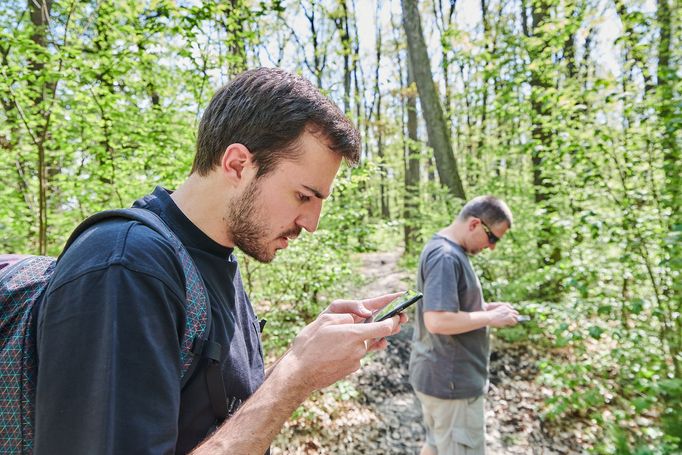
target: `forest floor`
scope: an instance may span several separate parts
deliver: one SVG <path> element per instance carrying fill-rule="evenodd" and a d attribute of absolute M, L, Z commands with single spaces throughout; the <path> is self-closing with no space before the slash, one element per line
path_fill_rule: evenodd
<path fill-rule="evenodd" d="M 388 348 L 369 357 L 361 369 L 347 380 L 314 395 L 301 406 L 273 443 L 272 454 L 418 454 L 425 437 L 420 408 L 408 380 L 408 368 L 411 338 L 413 330 L 411 322 L 404 326 L 400 333 L 390 338 Z M 563 425 L 561 429 L 546 427 L 540 415 L 543 399 L 550 394 L 537 380 L 537 363 L 543 356 L 530 345 L 509 344 L 492 337 L 490 375 L 490 388 L 486 399 L 487 451 L 488 455 L 519 454 L 579 454 L 587 450 L 580 438 L 583 433 L 579 422 Z M 385 253 L 366 253 L 361 255 L 362 266 L 360 272 L 368 279 L 358 295 L 370 297 L 413 287 L 414 275 L 399 269 L 400 252 Z"/>

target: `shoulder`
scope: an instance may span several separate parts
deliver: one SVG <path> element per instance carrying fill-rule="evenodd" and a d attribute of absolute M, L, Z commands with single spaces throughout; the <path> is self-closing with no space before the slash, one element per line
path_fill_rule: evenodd
<path fill-rule="evenodd" d="M 422 264 L 428 267 L 437 264 L 445 263 L 455 265 L 460 265 L 462 261 L 462 253 L 456 245 L 439 236 L 435 236 L 428 242 L 423 251 L 420 260 Z"/>
<path fill-rule="evenodd" d="M 81 234 L 62 256 L 58 262 L 51 287 L 55 287 L 95 271 L 100 271 L 116 265 L 120 265 L 131 271 L 157 278 L 170 287 L 184 286 L 184 275 L 181 264 L 174 248 L 167 240 L 150 228 L 137 221 L 112 219 L 104 221 L 93 226 Z"/>

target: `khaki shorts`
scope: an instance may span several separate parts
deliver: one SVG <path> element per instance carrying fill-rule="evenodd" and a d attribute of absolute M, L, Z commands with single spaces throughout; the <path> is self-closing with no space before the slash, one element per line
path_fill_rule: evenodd
<path fill-rule="evenodd" d="M 416 392 L 418 398 L 421 404 L 426 428 L 426 443 L 440 455 L 485 455 L 485 426 L 484 399 L 482 395 L 474 398 L 464 399 L 442 399 Z"/>

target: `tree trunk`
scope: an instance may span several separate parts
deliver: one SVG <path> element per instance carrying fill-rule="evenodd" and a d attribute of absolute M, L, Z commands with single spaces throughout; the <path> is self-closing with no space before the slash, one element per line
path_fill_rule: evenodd
<path fill-rule="evenodd" d="M 43 120 L 42 133 L 35 135 L 38 158 L 39 204 L 39 239 L 38 246 L 39 254 L 43 255 L 47 254 L 47 230 L 48 222 L 47 203 L 48 181 L 48 168 L 46 160 L 45 147 L 49 116 L 48 110 L 44 108 L 45 96 L 52 87 L 51 82 L 44 82 L 32 100 L 35 110 Z M 52 2 L 48 0 L 37 1 L 29 0 L 28 5 L 34 30 L 31 39 L 36 45 L 42 48 L 47 48 L 46 30 L 49 20 Z M 45 64 L 39 58 L 30 61 L 30 66 L 37 80 L 41 79 L 40 74 L 44 72 Z"/>
<path fill-rule="evenodd" d="M 382 33 L 380 17 L 380 10 L 381 2 L 377 2 L 376 29 L 375 37 L 376 49 L 375 85 L 374 89 L 377 97 L 376 112 L 376 121 L 373 123 L 376 125 L 377 155 L 379 159 L 380 175 L 380 203 L 381 217 L 386 220 L 390 218 L 388 195 L 386 180 L 386 168 L 383 139 L 384 128 L 382 116 L 382 94 L 380 84 L 380 70 L 382 54 Z"/>
<path fill-rule="evenodd" d="M 444 89 L 443 99 L 444 113 L 444 117 L 447 125 L 452 125 L 452 108 L 451 104 L 452 92 L 449 79 L 450 69 L 449 53 L 451 48 L 443 39 L 444 35 L 449 31 L 455 6 L 455 1 L 447 2 L 447 19 L 443 6 L 442 0 L 438 0 L 433 2 L 434 21 L 439 31 L 441 40 L 441 70 L 443 75 Z"/>
<path fill-rule="evenodd" d="M 312 36 L 314 71 L 317 87 L 321 89 L 323 85 L 322 76 L 326 60 L 326 54 L 323 55 L 320 49 L 319 42 L 319 38 L 316 25 L 315 14 L 315 7 L 314 4 L 311 8 L 311 15 L 308 16 L 311 34 Z"/>
<path fill-rule="evenodd" d="M 411 68 L 408 61 L 407 65 L 407 84 L 406 97 L 407 119 L 407 133 L 408 137 L 404 147 L 405 155 L 405 175 L 404 219 L 404 233 L 405 253 L 416 251 L 420 241 L 418 220 L 420 193 L 420 176 L 419 141 L 417 127 L 416 91 Z"/>
<path fill-rule="evenodd" d="M 244 32 L 244 25 L 249 19 L 249 9 L 245 6 L 241 0 L 230 0 L 227 4 L 223 26 L 227 35 L 227 44 L 230 55 L 228 57 L 228 72 L 231 77 L 242 72 L 247 69 L 246 46 L 246 35 Z"/>
<path fill-rule="evenodd" d="M 663 165 L 665 177 L 663 205 L 670 212 L 667 229 L 669 239 L 664 244 L 665 250 L 669 258 L 668 262 L 673 278 L 680 270 L 680 258 L 682 258 L 682 219 L 680 215 L 682 176 L 682 168 L 679 143 L 676 136 L 678 117 L 675 113 L 675 95 L 673 86 L 676 80 L 675 68 L 671 67 L 672 39 L 672 11 L 668 0 L 657 0 L 657 19 L 660 29 L 660 36 L 658 46 L 657 85 L 659 100 L 657 104 L 660 129 L 662 133 L 661 142 L 663 153 Z M 672 316 L 674 327 L 666 327 L 670 341 L 670 348 L 676 377 L 680 377 L 682 370 L 680 359 L 682 324 L 681 318 Z M 673 279 L 670 287 L 666 286 L 663 291 L 664 299 L 668 304 L 666 309 L 670 316 L 680 313 L 680 296 L 682 285 L 679 280 Z"/>
<path fill-rule="evenodd" d="M 350 37 L 348 10 L 346 0 L 339 0 L 340 15 L 333 20 L 338 32 L 339 32 L 343 55 L 343 69 L 344 67 L 343 79 L 344 95 L 343 99 L 344 113 L 349 116 L 351 108 L 351 77 L 352 75 L 350 59 L 351 59 L 352 49 Z"/>
<path fill-rule="evenodd" d="M 429 142 L 433 150 L 440 180 L 453 196 L 463 199 L 467 198 L 457 168 L 457 164 L 452 149 L 448 126 L 445 122 L 440 101 L 437 94 L 430 66 L 429 58 L 423 36 L 416 0 L 401 0 L 403 15 L 403 25 L 406 33 L 409 59 L 413 69 L 415 81 L 418 89 L 420 101 L 428 132 Z"/>
<path fill-rule="evenodd" d="M 532 30 L 531 36 L 540 40 L 529 46 L 529 58 L 536 63 L 531 70 L 531 87 L 532 127 L 531 134 L 533 146 L 531 154 L 533 169 L 534 200 L 537 205 L 545 209 L 545 214 L 542 218 L 541 225 L 541 233 L 538 237 L 538 248 L 543 252 L 543 260 L 545 265 L 551 265 L 557 263 L 561 258 L 561 251 L 552 241 L 555 237 L 554 231 L 550 222 L 550 218 L 555 211 L 552 201 L 554 190 L 547 171 L 546 157 L 552 150 L 552 133 L 548 126 L 551 114 L 551 108 L 545 92 L 553 87 L 546 73 L 545 65 L 540 64 L 546 57 L 543 52 L 546 46 L 544 32 L 540 32 L 543 25 L 549 18 L 549 5 L 546 0 L 532 2 L 532 27 L 523 27 L 527 30 Z"/>
<path fill-rule="evenodd" d="M 487 123 L 489 87 L 492 74 L 485 68 L 483 69 L 482 92 L 481 119 L 480 133 L 478 139 L 477 151 L 480 156 L 483 152 L 487 135 Z M 489 18 L 488 10 L 490 6 L 485 0 L 481 0 L 481 11 L 484 34 L 485 46 L 489 57 L 493 62 L 496 58 L 496 36 L 493 36 L 492 29 Z"/>
<path fill-rule="evenodd" d="M 645 92 L 647 93 L 651 91 L 653 87 L 651 71 L 650 70 L 650 63 L 646 55 L 645 47 L 640 45 L 643 39 L 641 31 L 633 23 L 628 12 L 626 2 L 622 0 L 614 0 L 617 12 L 621 20 L 624 31 L 622 35 L 626 50 L 631 56 L 634 62 L 641 72 L 644 83 Z"/>

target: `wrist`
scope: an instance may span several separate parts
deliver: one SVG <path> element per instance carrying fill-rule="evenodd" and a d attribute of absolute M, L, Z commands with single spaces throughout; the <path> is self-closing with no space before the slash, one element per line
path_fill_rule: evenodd
<path fill-rule="evenodd" d="M 301 403 L 316 389 L 310 379 L 310 371 L 307 375 L 305 370 L 299 367 L 297 360 L 290 350 L 270 369 L 268 380 L 283 398 L 289 399 Z"/>

